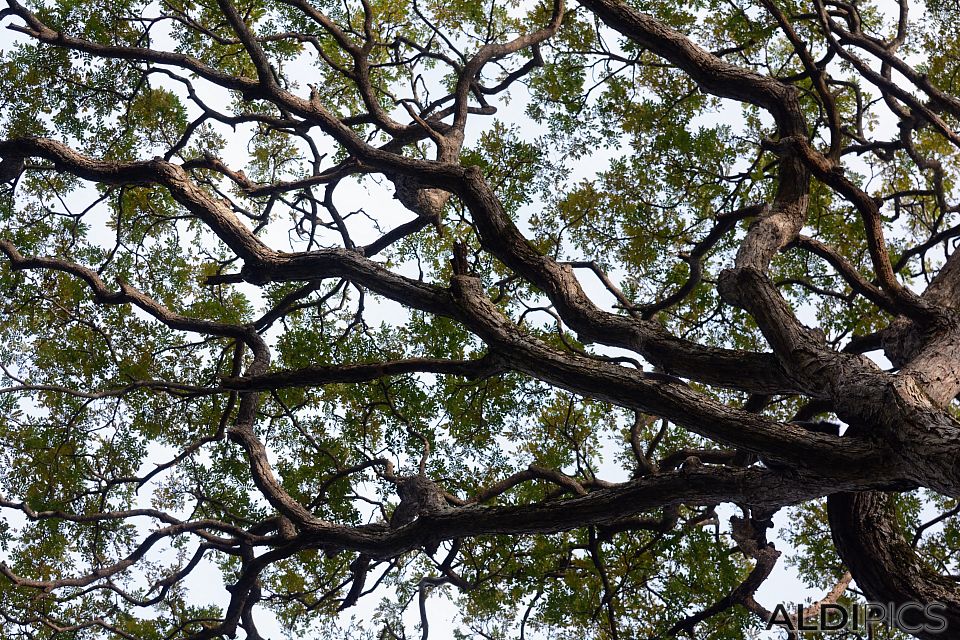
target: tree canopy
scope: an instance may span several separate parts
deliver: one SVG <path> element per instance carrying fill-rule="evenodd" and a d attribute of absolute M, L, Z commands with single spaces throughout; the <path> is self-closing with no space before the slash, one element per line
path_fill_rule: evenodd
<path fill-rule="evenodd" d="M 0 82 L 0 456 L 0 630 L 10 638 L 110 638 L 427 637 L 439 602 L 452 601 L 457 637 L 686 638 L 736 639 L 761 633 L 777 602 L 757 592 L 780 562 L 829 602 L 941 603 L 950 629 L 960 629 L 960 421 L 960 191 L 960 15 L 951 3 L 859 0 L 577 0 L 160 0 L 3 0 Z"/>

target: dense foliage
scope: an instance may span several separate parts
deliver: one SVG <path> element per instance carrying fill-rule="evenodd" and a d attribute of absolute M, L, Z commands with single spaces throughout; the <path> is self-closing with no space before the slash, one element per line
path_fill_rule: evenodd
<path fill-rule="evenodd" d="M 828 0 L 564 1 L 472 0 L 35 0 L 4 0 L 0 100 L 0 453 L 0 631 L 10 638 L 424 637 L 443 619 L 442 633 L 489 638 L 760 638 L 774 606 L 801 593 L 757 593 L 778 562 L 788 564 L 823 603 L 942 602 L 952 629 L 959 629 L 960 431 L 954 400 L 960 390 L 960 152 L 960 15 L 951 4 Z"/>

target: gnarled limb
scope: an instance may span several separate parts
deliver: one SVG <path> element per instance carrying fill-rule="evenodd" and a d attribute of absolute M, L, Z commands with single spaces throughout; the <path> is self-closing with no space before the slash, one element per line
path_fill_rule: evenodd
<path fill-rule="evenodd" d="M 899 528 L 890 497 L 880 492 L 844 493 L 829 496 L 827 503 L 831 530 L 836 548 L 860 589 L 873 601 L 898 604 L 917 603 L 921 604 L 942 603 L 943 607 L 936 610 L 947 620 L 947 629 L 960 628 L 960 594 L 956 582 L 938 574 L 924 564 Z M 936 622 L 928 619 L 918 610 L 908 608 L 904 613 L 904 622 L 913 627 Z M 913 628 L 909 633 L 925 640 L 940 639 L 944 635 Z"/>

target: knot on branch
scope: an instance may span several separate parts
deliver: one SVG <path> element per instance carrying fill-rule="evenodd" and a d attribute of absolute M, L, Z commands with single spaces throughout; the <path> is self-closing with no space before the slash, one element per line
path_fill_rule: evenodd
<path fill-rule="evenodd" d="M 766 539 L 766 522 L 762 523 L 751 518 L 741 518 L 733 515 L 730 519 L 731 527 L 731 535 L 740 550 L 748 557 L 757 558 L 762 551 L 774 548 Z M 780 553 L 775 551 L 775 555 L 779 557 Z"/>
<path fill-rule="evenodd" d="M 271 279 L 271 273 L 260 264 L 252 264 L 248 262 L 244 264 L 239 273 L 239 280 L 245 282 L 256 285 L 260 285 L 267 284 Z M 229 275 L 218 278 L 213 276 L 207 278 L 207 284 L 219 284 L 225 282 L 235 282 L 235 279 L 231 279 Z"/>
<path fill-rule="evenodd" d="M 425 187 L 418 179 L 401 175 L 388 176 L 395 186 L 395 198 L 408 209 L 425 218 L 430 219 L 439 230 L 442 211 L 451 197 L 451 193 L 441 189 Z"/>
<path fill-rule="evenodd" d="M 884 354 L 894 367 L 901 368 L 917 356 L 930 340 L 936 336 L 937 332 L 935 327 L 922 327 L 902 317 L 894 320 L 882 333 L 880 340 Z"/>
<path fill-rule="evenodd" d="M 761 148 L 778 156 L 782 156 L 795 154 L 801 147 L 807 143 L 806 139 L 801 136 L 784 136 L 779 138 L 766 137 L 761 140 Z"/>
<path fill-rule="evenodd" d="M 413 522 L 418 517 L 449 509 L 442 490 L 433 480 L 421 475 L 402 477 L 396 484 L 397 493 L 400 499 L 400 503 L 394 511 L 390 519 L 390 525 L 393 529 Z"/>
<path fill-rule="evenodd" d="M 296 538 L 298 532 L 296 526 L 289 518 L 281 515 L 278 519 L 278 524 L 277 531 L 280 537 L 285 540 L 292 540 Z"/>
<path fill-rule="evenodd" d="M 747 269 L 741 268 L 737 269 L 729 268 L 724 270 L 719 274 L 717 290 L 722 300 L 731 305 L 742 309 L 744 299 L 743 294 L 745 293 L 744 281 L 747 276 Z"/>

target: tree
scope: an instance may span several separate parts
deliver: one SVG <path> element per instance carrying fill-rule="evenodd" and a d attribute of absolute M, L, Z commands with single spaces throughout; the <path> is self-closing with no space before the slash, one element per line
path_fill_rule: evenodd
<path fill-rule="evenodd" d="M 0 616 L 8 637 L 261 638 L 257 623 L 272 616 L 293 636 L 428 637 L 431 607 L 443 592 L 457 603 L 459 634 L 497 639 L 553 630 L 560 637 L 635 638 L 685 636 L 737 639 L 764 627 L 774 604 L 756 595 L 782 554 L 768 538 L 775 513 L 790 514 L 786 536 L 801 576 L 830 602 L 941 603 L 950 629 L 960 629 L 958 573 L 960 490 L 960 259 L 957 252 L 960 97 L 956 11 L 936 1 L 912 18 L 908 6 L 832 0 L 656 3 L 639 0 L 504 2 L 366 0 L 6 2 L 0 20 L 14 35 L 2 65 L 0 326 L 3 552 Z M 359 601 L 380 603 L 350 631 L 336 628 Z M 225 586 L 197 588 L 217 573 Z"/>

